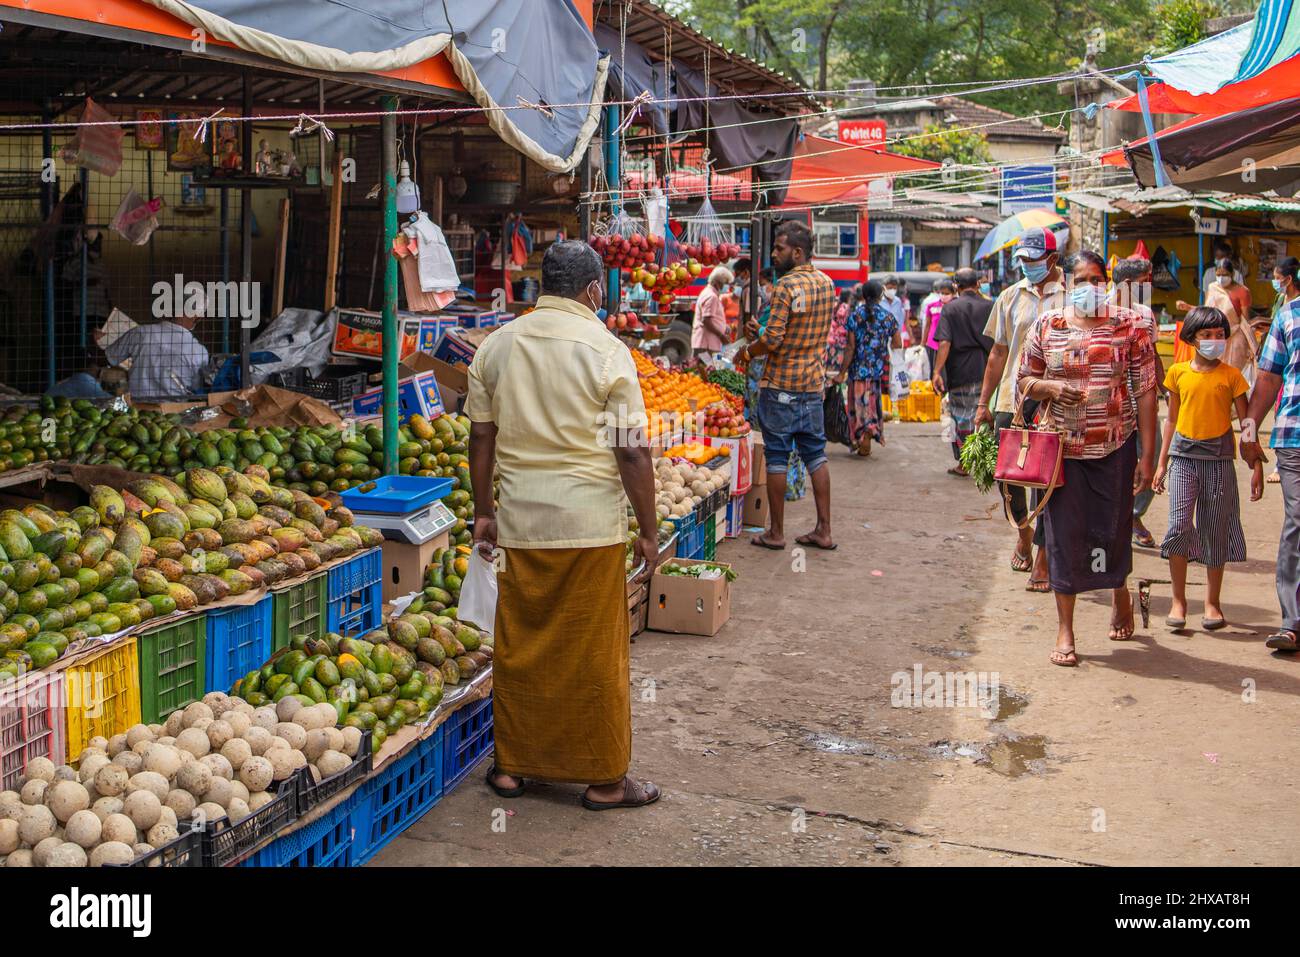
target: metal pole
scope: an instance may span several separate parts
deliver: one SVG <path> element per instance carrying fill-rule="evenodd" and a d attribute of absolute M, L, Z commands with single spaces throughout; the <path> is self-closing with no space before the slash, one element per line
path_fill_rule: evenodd
<path fill-rule="evenodd" d="M 221 280 L 223 284 L 230 282 L 230 247 L 229 224 L 229 190 L 222 187 L 219 191 L 220 199 L 220 240 Z M 228 317 L 223 320 L 222 352 L 227 354 L 231 351 L 229 323 Z M 149 244 L 151 258 L 153 253 L 153 243 Z"/>
<path fill-rule="evenodd" d="M 44 278 L 45 292 L 45 300 L 44 304 L 47 363 L 48 387 L 52 388 L 56 382 L 55 353 L 55 276 L 53 256 L 46 261 Z M 57 201 L 57 182 L 42 182 L 42 219 L 47 221 Z M 46 124 L 42 130 L 42 155 L 44 159 L 53 159 L 52 130 Z M 49 124 L 52 120 L 52 106 L 48 98 L 44 104 L 42 123 Z"/>
<path fill-rule="evenodd" d="M 382 405 L 385 474 L 394 475 L 398 473 L 398 382 L 399 336 L 397 314 L 398 292 L 398 270 L 396 261 L 391 253 L 398 230 L 396 202 L 397 156 L 397 97 L 385 96 L 381 107 L 385 112 L 381 118 L 383 224 L 384 236 L 382 251 L 385 261 L 384 293 L 382 315 L 383 400 Z"/>
<path fill-rule="evenodd" d="M 251 288 L 252 278 L 252 190 L 244 188 L 241 192 L 241 232 L 242 282 L 248 285 L 244 288 Z M 247 388 L 252 385 L 250 370 L 250 327 L 241 317 L 240 328 L 240 388 Z M 252 115 L 252 90 L 250 73 L 246 69 L 243 75 L 242 112 L 245 117 Z M 243 169 L 246 176 L 252 161 L 252 124 L 245 124 L 243 139 Z M 225 324 L 229 327 L 228 317 Z"/>
<path fill-rule="evenodd" d="M 616 132 L 620 124 L 621 109 L 617 104 L 605 107 L 605 126 L 606 178 L 610 193 L 610 211 L 616 215 L 621 211 L 621 194 L 616 188 L 621 179 L 621 142 Z M 609 269 L 607 277 L 606 306 L 610 311 L 617 310 L 621 301 L 620 277 L 622 272 L 618 269 Z"/>
<path fill-rule="evenodd" d="M 79 315 L 79 337 L 80 347 L 84 350 L 87 345 L 88 281 L 87 277 L 88 263 L 88 240 L 87 231 L 89 207 L 88 198 L 88 169 L 83 166 L 80 170 L 80 182 L 82 187 L 83 209 L 83 220 L 80 250 L 81 269 L 80 278 Z M 76 371 L 81 371 L 79 366 Z"/>
<path fill-rule="evenodd" d="M 1204 303 L 1204 283 L 1203 279 L 1205 270 L 1204 253 L 1204 234 L 1197 233 L 1198 269 L 1196 276 L 1196 286 L 1198 294 L 1197 301 L 1199 305 Z"/>
<path fill-rule="evenodd" d="M 1104 261 L 1109 261 L 1109 213 L 1103 210 L 1102 217 L 1102 257 Z"/>

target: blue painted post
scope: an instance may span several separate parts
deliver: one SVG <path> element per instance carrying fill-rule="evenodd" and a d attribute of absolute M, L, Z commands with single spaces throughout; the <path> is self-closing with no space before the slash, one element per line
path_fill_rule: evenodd
<path fill-rule="evenodd" d="M 611 211 L 616 214 L 621 210 L 621 194 L 616 188 L 621 179 L 621 141 L 616 132 L 621 122 L 621 111 L 619 105 L 610 105 L 605 108 L 605 144 L 606 178 L 610 191 Z M 621 296 L 620 279 L 621 273 L 619 269 L 609 269 L 607 275 L 606 298 L 606 309 L 611 312 L 616 311 L 620 304 Z"/>

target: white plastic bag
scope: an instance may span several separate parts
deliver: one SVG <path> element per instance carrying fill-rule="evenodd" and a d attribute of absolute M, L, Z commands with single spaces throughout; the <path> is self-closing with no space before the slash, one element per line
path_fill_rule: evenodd
<path fill-rule="evenodd" d="M 468 559 L 468 570 L 461 587 L 457 609 L 457 620 L 468 622 L 489 633 L 494 633 L 494 628 L 498 591 L 496 568 L 493 563 L 483 558 L 478 549 L 474 547 Z"/>
<path fill-rule="evenodd" d="M 903 349 L 890 349 L 890 397 L 892 402 L 897 403 L 910 394 L 910 378 L 906 366 L 905 353 Z"/>
<path fill-rule="evenodd" d="M 929 356 L 924 346 L 909 346 L 905 351 L 905 364 L 910 382 L 927 381 L 931 378 Z"/>

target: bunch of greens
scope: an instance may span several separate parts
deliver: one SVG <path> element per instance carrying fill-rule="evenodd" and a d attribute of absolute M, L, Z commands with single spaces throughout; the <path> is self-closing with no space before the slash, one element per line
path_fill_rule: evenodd
<path fill-rule="evenodd" d="M 712 383 L 720 386 L 736 395 L 744 395 L 746 382 L 745 376 L 735 371 L 723 369 L 716 369 L 709 372 L 707 379 Z"/>
<path fill-rule="evenodd" d="M 965 439 L 960 451 L 960 464 L 972 477 L 978 490 L 985 494 L 993 485 L 998 453 L 998 444 L 993 430 L 986 426 L 982 426 Z"/>
<path fill-rule="evenodd" d="M 699 578 L 704 577 L 704 573 L 711 570 L 722 574 L 729 582 L 737 579 L 737 575 L 730 567 L 707 562 L 698 562 L 689 566 L 682 566 L 670 563 L 660 567 L 658 571 L 662 574 L 683 577 L 692 577 Z"/>

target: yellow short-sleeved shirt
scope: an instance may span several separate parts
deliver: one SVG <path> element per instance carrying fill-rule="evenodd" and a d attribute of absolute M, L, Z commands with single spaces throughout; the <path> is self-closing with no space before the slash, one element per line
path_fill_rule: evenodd
<path fill-rule="evenodd" d="M 599 547 L 626 541 L 627 504 L 610 436 L 621 425 L 645 425 L 645 411 L 636 368 L 629 350 L 587 307 L 563 297 L 541 296 L 534 311 L 499 328 L 482 342 L 471 364 L 465 413 L 473 422 L 492 422 L 497 426 L 496 461 L 499 477 L 498 544 L 504 547 L 531 548 Z"/>
<path fill-rule="evenodd" d="M 1176 363 L 1167 370 L 1165 382 L 1166 389 L 1179 396 L 1177 432 L 1190 439 L 1201 440 L 1218 438 L 1232 429 L 1233 404 L 1236 397 L 1246 395 L 1250 388 L 1239 370 L 1221 360 L 1215 368 L 1207 372 L 1198 371 L 1188 362 Z"/>

